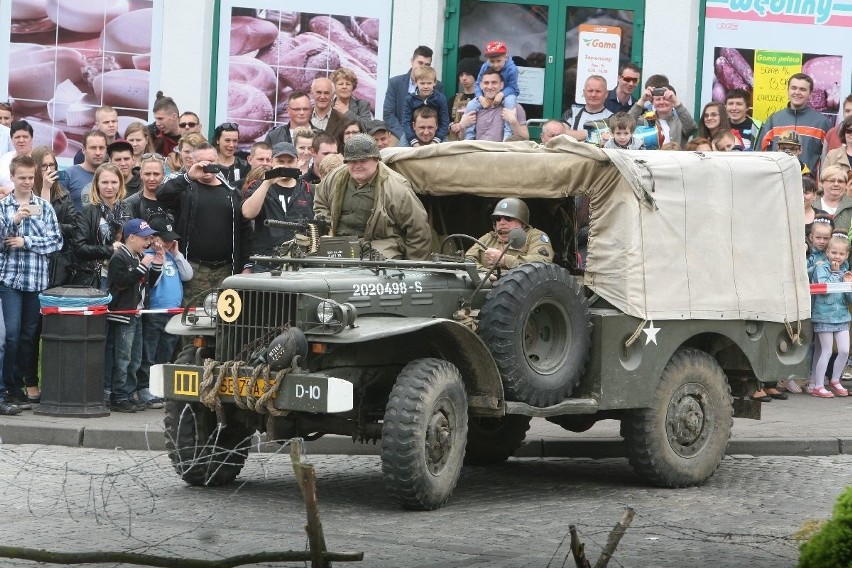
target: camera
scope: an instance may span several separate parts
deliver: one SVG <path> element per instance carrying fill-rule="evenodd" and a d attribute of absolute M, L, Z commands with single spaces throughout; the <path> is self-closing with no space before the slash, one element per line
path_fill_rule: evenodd
<path fill-rule="evenodd" d="M 209 164 L 202 167 L 202 171 L 205 173 L 217 173 L 222 172 L 226 169 L 218 164 Z"/>
<path fill-rule="evenodd" d="M 264 175 L 264 180 L 269 180 L 284 177 L 296 179 L 301 175 L 301 170 L 297 168 L 278 167 L 268 170 Z"/>
<path fill-rule="evenodd" d="M 666 89 L 664 87 L 660 87 L 658 88 L 654 88 L 652 91 L 652 96 L 663 96 L 665 93 Z"/>

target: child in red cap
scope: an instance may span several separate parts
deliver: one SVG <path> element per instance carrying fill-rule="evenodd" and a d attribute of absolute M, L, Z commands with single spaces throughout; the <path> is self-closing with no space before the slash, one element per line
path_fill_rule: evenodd
<path fill-rule="evenodd" d="M 518 97 L 520 93 L 518 83 L 518 68 L 509 56 L 506 44 L 501 41 L 491 41 L 486 45 L 484 54 L 486 59 L 480 70 L 475 83 L 475 96 L 466 108 L 466 112 L 475 112 L 481 109 L 490 107 L 492 102 L 484 97 L 480 85 L 483 72 L 490 67 L 499 73 L 505 86 L 493 101 L 494 106 L 502 103 L 503 108 L 511 109 L 515 108 Z M 511 125 L 504 121 L 504 140 L 512 135 Z M 471 140 L 475 138 L 475 126 L 471 126 L 466 131 L 465 138 Z"/>

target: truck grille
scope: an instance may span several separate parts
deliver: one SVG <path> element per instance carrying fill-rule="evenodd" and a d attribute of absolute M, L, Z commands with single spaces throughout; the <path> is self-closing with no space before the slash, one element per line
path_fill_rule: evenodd
<path fill-rule="evenodd" d="M 216 343 L 216 359 L 220 361 L 233 360 L 239 357 L 246 358 L 258 345 L 250 346 L 261 338 L 266 344 L 286 325 L 295 323 L 297 306 L 297 294 L 266 291 L 238 290 L 242 303 L 242 309 L 236 321 L 229 323 L 219 320 L 217 324 Z"/>

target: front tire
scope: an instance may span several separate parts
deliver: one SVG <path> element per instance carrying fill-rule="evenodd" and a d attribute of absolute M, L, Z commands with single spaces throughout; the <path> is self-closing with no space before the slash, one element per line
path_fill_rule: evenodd
<path fill-rule="evenodd" d="M 225 411 L 229 419 L 225 428 L 218 429 L 215 413 L 199 402 L 187 402 L 175 400 L 165 400 L 165 429 L 166 445 L 171 462 L 178 475 L 187 483 L 194 486 L 218 486 L 230 483 L 237 477 L 245 462 L 253 433 L 250 429 L 235 419 L 232 412 Z"/>
<path fill-rule="evenodd" d="M 733 408 L 729 384 L 723 371 L 712 357 L 697 349 L 683 348 L 676 351 L 663 370 L 651 407 L 632 411 L 622 420 L 622 429 L 630 462 L 637 474 L 654 485 L 666 487 L 682 487 L 700 485 L 714 474 L 725 454 L 733 423 Z"/>
<path fill-rule="evenodd" d="M 382 470 L 386 487 L 392 497 L 406 509 L 425 510 L 437 509 L 447 501 L 456 485 L 464 458 L 468 426 L 466 393 L 458 369 L 449 362 L 433 358 L 413 360 L 402 369 L 391 392 L 386 408 L 382 433 Z"/>

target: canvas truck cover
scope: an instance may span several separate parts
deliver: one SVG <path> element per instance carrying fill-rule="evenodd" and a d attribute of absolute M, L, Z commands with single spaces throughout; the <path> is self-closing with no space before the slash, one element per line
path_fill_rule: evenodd
<path fill-rule="evenodd" d="M 669 319 L 758 320 L 793 323 L 810 317 L 810 301 L 805 254 L 801 174 L 798 160 L 783 153 L 713 153 L 603 150 L 559 136 L 544 146 L 529 142 L 507 143 L 477 141 L 448 143 L 417 148 L 394 148 L 381 151 L 386 164 L 409 179 L 416 191 L 431 195 L 473 194 L 492 197 L 549 198 L 588 195 L 591 215 L 585 285 L 626 314 L 646 320 Z"/>

